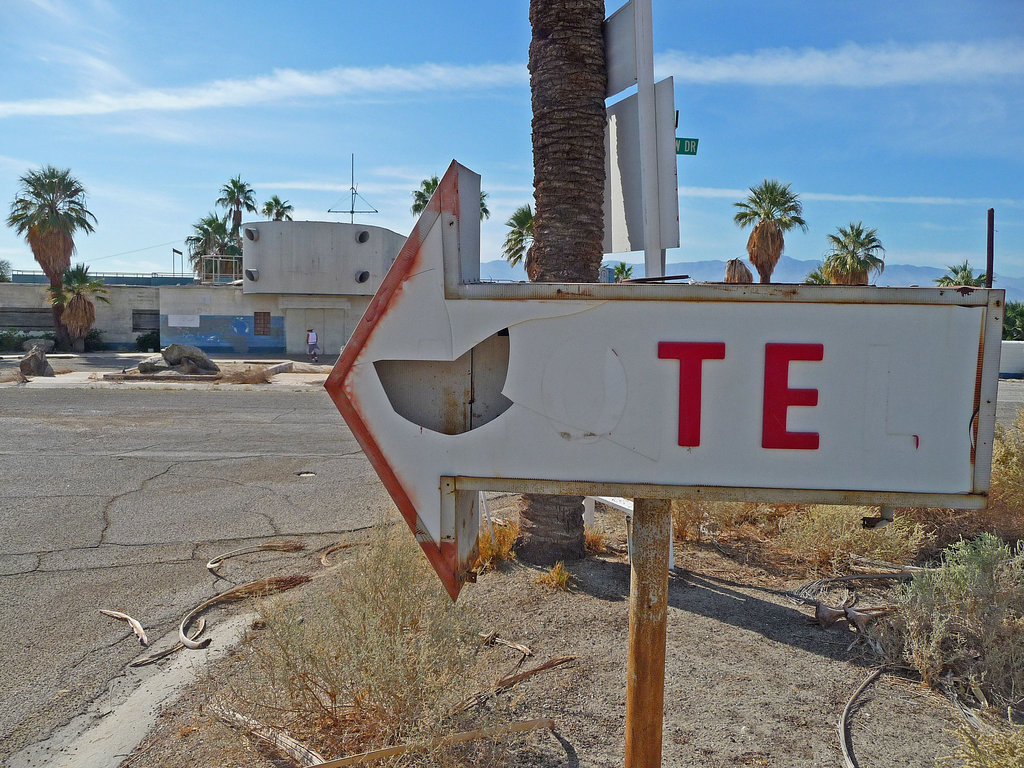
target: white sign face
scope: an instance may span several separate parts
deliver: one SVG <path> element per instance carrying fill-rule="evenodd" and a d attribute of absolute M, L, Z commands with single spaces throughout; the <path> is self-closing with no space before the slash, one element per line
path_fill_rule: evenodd
<path fill-rule="evenodd" d="M 479 179 L 453 164 L 327 382 L 328 389 L 448 587 L 456 595 L 476 537 L 475 491 L 483 488 L 648 497 L 689 496 L 725 499 L 984 507 L 991 459 L 1003 292 L 829 286 L 464 284 L 451 279 L 467 256 L 462 227 L 478 227 Z"/>
<path fill-rule="evenodd" d="M 641 141 L 637 93 L 609 106 L 605 137 L 606 174 L 604 200 L 604 218 L 605 222 L 603 248 L 605 254 L 645 250 L 643 186 L 641 171 Z M 660 229 L 659 249 L 679 246 L 679 218 L 677 160 L 675 149 L 675 119 L 673 78 L 668 78 L 655 84 L 655 118 L 657 158 L 657 187 Z"/>

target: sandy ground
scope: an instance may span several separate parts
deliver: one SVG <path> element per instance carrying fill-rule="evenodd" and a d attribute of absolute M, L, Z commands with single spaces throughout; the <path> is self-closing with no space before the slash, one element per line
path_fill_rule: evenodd
<path fill-rule="evenodd" d="M 835 725 L 849 696 L 871 671 L 845 625 L 822 631 L 782 593 L 793 585 L 758 570 L 739 565 L 716 551 L 686 546 L 677 550 L 677 568 L 670 578 L 663 762 L 664 766 L 783 766 L 791 768 L 843 765 Z M 479 616 L 480 626 L 531 648 L 535 654 L 522 668 L 560 656 L 576 656 L 573 663 L 538 675 L 504 695 L 503 705 L 513 719 L 555 718 L 557 734 L 542 731 L 514 737 L 511 748 L 517 765 L 551 768 L 558 766 L 620 766 L 623 760 L 629 571 L 623 556 L 610 553 L 571 566 L 575 584 L 570 592 L 554 592 L 534 583 L 539 571 L 514 562 L 484 576 L 459 597 Z M 853 749 L 861 767 L 879 766 L 934 767 L 936 758 L 951 753 L 958 716 L 950 704 L 914 681 L 885 674 L 862 695 L 851 721 Z M 212 718 L 205 705 L 234 675 L 231 657 L 212 665 L 210 675 L 163 711 L 157 728 L 130 757 L 133 768 L 197 768 L 210 765 L 243 764 L 260 768 L 282 765 L 246 737 Z M 501 646 L 482 650 L 479 662 L 488 677 L 499 678 L 514 670 L 519 655 Z M 603 509 L 597 522 L 612 532 L 611 542 L 622 539 L 620 515 Z"/>

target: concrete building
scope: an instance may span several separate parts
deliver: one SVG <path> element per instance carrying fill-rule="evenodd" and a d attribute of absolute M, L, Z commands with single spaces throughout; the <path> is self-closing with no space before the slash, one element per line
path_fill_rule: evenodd
<path fill-rule="evenodd" d="M 406 239 L 391 230 L 368 225 L 325 222 L 260 222 L 243 224 L 243 278 L 235 283 L 134 286 L 108 284 L 110 304 L 96 302 L 96 328 L 103 332 L 103 341 L 113 348 L 134 349 L 137 335 L 159 328 L 162 346 L 174 343 L 194 345 L 210 352 L 269 354 L 305 354 L 307 328 L 316 328 L 323 353 L 335 355 L 350 336 Z M 44 284 L 0 283 L 0 328 L 41 333 L 52 330 L 52 316 Z"/>
<path fill-rule="evenodd" d="M 160 327 L 162 344 L 174 343 L 191 344 L 209 351 L 301 354 L 306 351 L 306 329 L 315 328 L 322 349 L 326 354 L 336 354 L 347 340 L 406 239 L 390 230 L 368 225 L 325 222 L 261 222 L 243 223 L 243 275 L 240 285 L 197 285 L 160 288 Z"/>

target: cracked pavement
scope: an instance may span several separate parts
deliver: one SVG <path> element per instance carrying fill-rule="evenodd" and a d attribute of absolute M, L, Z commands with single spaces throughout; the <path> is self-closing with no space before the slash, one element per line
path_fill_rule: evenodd
<path fill-rule="evenodd" d="M 225 582 L 206 571 L 205 561 L 227 550 L 276 537 L 303 538 L 313 549 L 336 541 L 340 533 L 368 527 L 393 508 L 382 486 L 324 391 L 316 386 L 307 390 L 137 389 L 103 387 L 67 389 L 0 388 L 0 617 L 4 629 L 0 643 L 0 759 L 47 737 L 105 692 L 123 690 L 126 696 L 149 672 L 125 667 L 141 650 L 127 625 L 98 614 L 101 607 L 125 612 L 141 620 L 156 648 L 188 608 L 226 588 Z M 268 552 L 233 560 L 222 571 L 228 580 L 238 583 L 297 568 L 295 554 Z"/>

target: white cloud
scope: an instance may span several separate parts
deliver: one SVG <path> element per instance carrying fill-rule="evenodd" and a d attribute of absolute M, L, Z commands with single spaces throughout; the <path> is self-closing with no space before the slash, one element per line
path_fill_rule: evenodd
<path fill-rule="evenodd" d="M 671 75 L 679 82 L 706 84 L 729 83 L 760 86 L 826 86 L 871 87 L 982 82 L 994 78 L 1019 77 L 1024 75 L 1024 40 L 1009 39 L 972 43 L 954 43 L 942 42 L 913 45 L 890 44 L 867 46 L 850 43 L 834 49 L 805 48 L 801 49 L 781 48 L 716 57 L 694 55 L 673 50 L 657 57 L 656 63 L 659 75 Z"/>
<path fill-rule="evenodd" d="M 71 98 L 34 99 L 0 102 L 0 118 L 23 116 L 69 116 L 98 115 L 137 111 L 175 111 L 263 105 L 298 99 L 340 96 L 466 91 L 527 85 L 528 74 L 525 66 L 507 64 L 460 66 L 427 63 L 417 67 L 339 68 L 310 72 L 287 69 L 274 70 L 271 74 L 244 79 L 219 80 L 188 87 L 97 93 Z"/>
<path fill-rule="evenodd" d="M 805 201 L 906 204 L 911 205 L 931 205 L 1000 206 L 1015 207 L 1024 206 L 1024 200 L 1004 198 L 967 198 L 924 196 L 895 196 L 829 193 L 801 192 L 798 196 Z M 685 197 L 740 200 L 748 196 L 749 190 L 705 187 L 681 186 L 679 190 L 679 197 Z"/>

